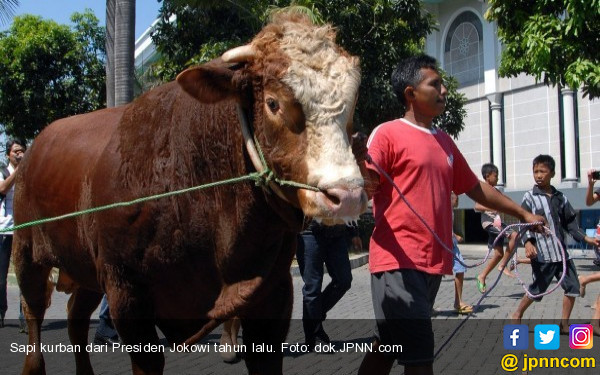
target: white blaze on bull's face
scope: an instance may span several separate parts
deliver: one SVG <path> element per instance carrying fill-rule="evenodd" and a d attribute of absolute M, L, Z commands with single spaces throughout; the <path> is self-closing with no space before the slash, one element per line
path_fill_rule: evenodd
<path fill-rule="evenodd" d="M 321 193 L 304 190 L 305 197 L 303 208 L 305 214 L 330 223 L 355 221 L 366 206 L 366 195 L 363 189 L 364 182 L 351 149 L 351 143 L 348 138 L 347 125 L 351 121 L 360 80 L 360 75 L 357 58 L 341 53 L 339 48 L 325 35 L 331 31 L 326 27 L 310 31 L 313 35 L 302 35 L 306 30 L 293 29 L 284 34 L 280 46 L 282 50 L 290 59 L 290 65 L 281 80 L 290 87 L 304 112 L 307 143 L 305 162 L 308 168 L 307 183 L 321 189 Z"/>

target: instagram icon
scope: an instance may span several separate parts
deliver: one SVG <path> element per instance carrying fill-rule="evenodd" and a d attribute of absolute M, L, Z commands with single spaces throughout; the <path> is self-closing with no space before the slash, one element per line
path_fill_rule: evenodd
<path fill-rule="evenodd" d="M 587 324 L 570 324 L 569 339 L 569 345 L 571 349 L 591 349 L 593 346 L 593 329 L 591 325 Z"/>

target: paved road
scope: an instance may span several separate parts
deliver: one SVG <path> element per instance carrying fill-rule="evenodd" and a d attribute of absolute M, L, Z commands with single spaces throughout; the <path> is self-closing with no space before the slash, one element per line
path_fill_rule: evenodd
<path fill-rule="evenodd" d="M 466 321 L 464 316 L 457 316 L 453 310 L 454 286 L 452 277 L 446 276 L 442 281 L 435 306 L 439 312 L 434 321 L 434 331 L 436 335 L 436 351 L 440 352 L 435 364 L 436 373 L 453 374 L 506 374 L 499 365 L 500 359 L 507 351 L 502 348 L 502 327 L 522 296 L 524 291 L 514 278 L 501 277 L 498 285 L 482 303 L 479 310 Z M 284 349 L 284 374 L 355 374 L 366 349 L 372 338 L 373 321 L 368 268 L 364 265 L 353 269 L 353 287 L 329 313 L 325 327 L 338 349 L 345 343 L 355 344 L 361 349 L 351 353 L 337 353 L 328 355 L 315 353 L 298 353 Z M 232 374 L 245 373 L 243 362 L 232 365 L 223 364 L 213 349 L 210 354 L 166 353 L 166 363 L 165 372 L 169 374 Z M 12 374 L 20 372 L 23 357 L 22 353 L 12 353 L 10 349 L 26 342 L 26 336 L 18 333 L 16 320 L 18 295 L 17 287 L 9 286 L 9 297 L 8 326 L 0 330 L 0 364 L 3 368 L 2 373 Z M 59 349 L 59 344 L 67 344 L 65 316 L 66 295 L 54 292 L 52 304 L 47 313 L 43 334 L 44 341 Z M 533 304 L 525 314 L 532 333 L 535 323 L 557 324 L 561 314 L 562 290 L 559 289 L 541 302 Z M 109 353 L 92 353 L 91 358 L 97 374 L 130 374 L 128 358 L 125 353 Z M 303 342 L 301 323 L 301 295 L 302 281 L 299 276 L 294 276 L 294 302 L 293 319 L 287 341 L 292 345 Z M 600 283 L 588 285 L 586 297 L 577 299 L 571 318 L 578 323 L 587 323 L 593 313 L 591 306 L 600 292 Z M 45 353 L 48 373 L 74 373 L 74 362 L 70 354 L 58 353 Z M 481 267 L 467 271 L 463 295 L 466 302 L 475 304 L 481 296 L 476 287 L 475 278 Z M 483 257 L 485 250 L 484 246 L 464 245 L 460 247 L 467 262 L 472 264 Z M 561 354 L 570 356 L 594 353 L 600 364 L 599 343 L 590 351 L 568 349 L 568 337 L 561 337 Z M 590 260 L 580 258 L 575 261 L 580 274 L 600 271 Z M 219 335 L 217 330 L 201 343 L 205 349 L 218 342 Z M 550 374 L 570 373 L 560 369 L 546 370 L 537 373 Z M 527 267 L 521 266 L 524 277 L 528 283 L 531 277 Z M 597 373 L 597 369 L 593 371 L 579 368 L 574 374 Z M 494 271 L 488 279 L 488 286 L 493 283 L 498 273 Z M 93 321 L 90 331 L 91 337 L 98 321 Z M 402 373 L 402 367 L 398 366 L 393 373 Z M 540 353 L 534 350 L 530 352 L 530 357 Z"/>

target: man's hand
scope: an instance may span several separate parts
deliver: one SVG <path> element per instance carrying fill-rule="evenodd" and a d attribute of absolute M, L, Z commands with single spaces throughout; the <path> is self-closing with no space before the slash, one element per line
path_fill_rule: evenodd
<path fill-rule="evenodd" d="M 533 259 L 537 257 L 537 249 L 535 245 L 529 241 L 525 243 L 526 258 Z"/>
<path fill-rule="evenodd" d="M 530 228 L 530 230 L 541 233 L 544 233 L 544 226 L 547 226 L 547 222 L 545 218 L 544 217 L 539 215 L 535 215 L 529 212 L 526 212 L 523 216 L 525 222 L 528 223 L 543 223 L 534 226 Z"/>
<path fill-rule="evenodd" d="M 593 177 L 593 173 L 597 170 L 593 169 L 589 169 L 591 170 L 588 170 L 587 175 L 588 179 L 588 183 L 593 186 L 596 180 Z"/>
<path fill-rule="evenodd" d="M 360 163 L 366 160 L 368 152 L 367 145 L 368 136 L 361 132 L 357 132 L 352 135 L 351 143 L 352 151 L 358 163 Z"/>
<path fill-rule="evenodd" d="M 584 241 L 589 244 L 596 247 L 600 247 L 600 239 L 593 237 L 585 236 Z"/>

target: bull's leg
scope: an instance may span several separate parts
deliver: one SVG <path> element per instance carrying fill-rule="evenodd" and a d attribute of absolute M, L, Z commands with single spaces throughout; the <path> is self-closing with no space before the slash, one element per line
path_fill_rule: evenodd
<path fill-rule="evenodd" d="M 289 327 L 289 322 L 291 317 L 293 298 L 291 274 L 283 275 L 281 280 L 265 300 L 252 309 L 249 316 L 242 319 L 242 331 L 243 341 L 247 348 L 255 348 L 260 347 L 264 348 L 265 352 L 248 349 L 246 353 L 246 364 L 249 374 L 274 375 L 282 374 L 283 356 L 281 345 L 285 340 Z"/>
<path fill-rule="evenodd" d="M 225 363 L 233 363 L 238 361 L 238 356 L 235 350 L 237 347 L 238 343 L 237 339 L 241 323 L 239 318 L 235 317 L 224 322 L 223 325 L 223 332 L 221 336 L 220 343 L 221 347 L 225 347 L 228 345 L 230 349 L 229 351 L 224 351 L 218 352 Z"/>
<path fill-rule="evenodd" d="M 24 315 L 28 328 L 28 345 L 35 345 L 35 351 L 31 352 L 26 355 L 23 374 L 45 374 L 45 364 L 41 350 L 41 327 L 46 309 L 48 304 L 47 295 L 47 288 L 48 278 L 51 268 L 42 266 L 35 264 L 30 261 L 24 261 L 22 257 L 15 257 L 15 263 L 16 273 L 22 295 L 21 301 Z"/>
<path fill-rule="evenodd" d="M 127 345 L 142 344 L 148 344 L 159 345 L 159 338 L 156 331 L 153 310 L 147 289 L 143 286 L 139 285 L 125 287 L 120 284 L 120 288 L 111 290 L 107 287 L 107 296 L 112 319 L 115 327 L 123 344 Z M 136 375 L 148 375 L 163 374 L 165 360 L 163 354 L 159 352 L 155 353 L 142 351 L 140 352 L 129 352 L 132 364 L 132 372 Z"/>
<path fill-rule="evenodd" d="M 87 344 L 90 319 L 91 315 L 99 304 L 103 294 L 80 288 L 79 288 L 74 291 L 69 300 L 68 319 L 68 332 L 71 343 L 85 349 Z M 93 374 L 93 370 L 91 364 L 88 351 L 83 350 L 75 353 L 76 371 L 77 375 Z"/>

